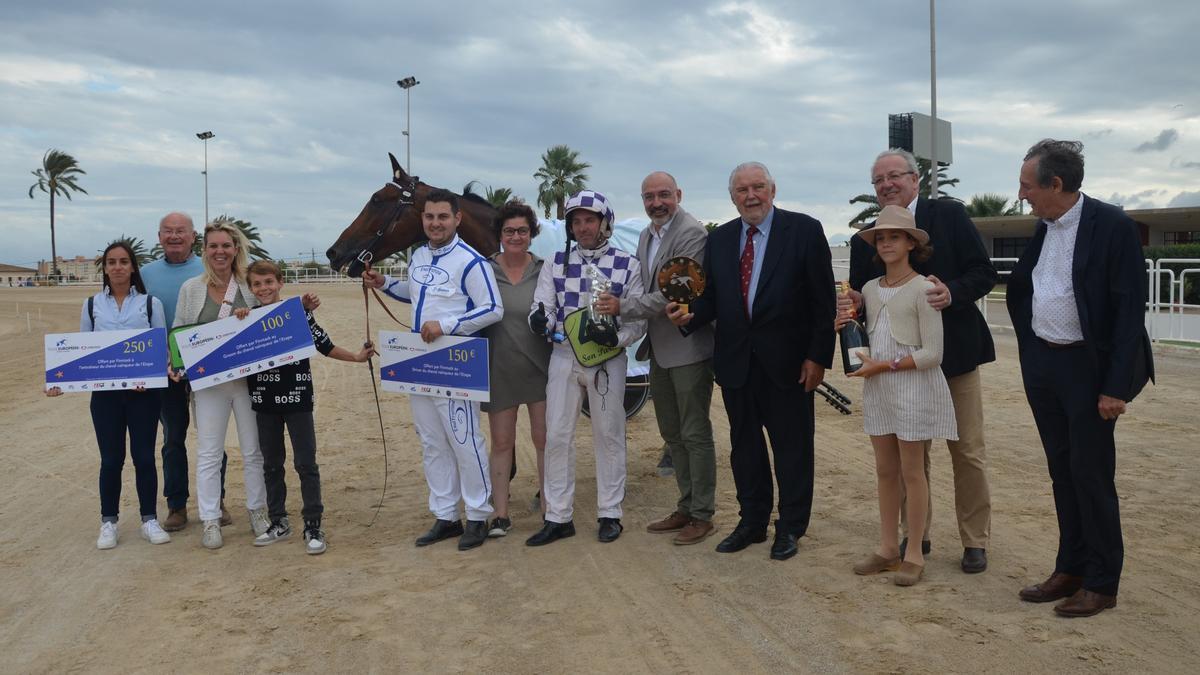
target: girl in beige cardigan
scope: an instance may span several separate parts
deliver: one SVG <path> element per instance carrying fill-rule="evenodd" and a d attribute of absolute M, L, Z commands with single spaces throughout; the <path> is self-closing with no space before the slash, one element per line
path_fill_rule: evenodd
<path fill-rule="evenodd" d="M 870 435 L 876 460 L 881 530 L 879 548 L 853 568 L 860 575 L 894 570 L 893 583 L 904 586 L 915 584 L 923 574 L 924 560 L 920 546 L 908 546 L 901 562 L 897 531 L 902 495 L 906 494 L 910 541 L 922 541 L 928 498 L 928 487 L 924 472 L 924 441 L 934 438 L 957 439 L 957 430 L 948 386 L 940 368 L 942 356 L 942 326 L 940 314 L 928 304 L 925 292 L 934 286 L 911 267 L 910 259 L 925 260 L 931 253 L 926 232 L 917 228 L 912 214 L 904 207 L 886 206 L 873 228 L 861 231 L 858 235 L 876 247 L 878 257 L 887 266 L 884 276 L 866 283 L 863 292 L 871 354 L 862 356 L 864 365 L 851 375 L 865 378 L 863 400 L 865 431 Z"/>

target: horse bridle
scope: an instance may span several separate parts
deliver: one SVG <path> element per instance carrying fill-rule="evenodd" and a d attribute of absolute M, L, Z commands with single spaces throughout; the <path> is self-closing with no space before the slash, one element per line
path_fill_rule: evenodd
<path fill-rule="evenodd" d="M 374 236 L 355 258 L 363 265 L 364 271 L 370 270 L 373 257 L 372 249 L 386 236 L 390 233 L 407 208 L 415 204 L 415 192 L 419 179 L 415 176 L 408 176 L 408 183 L 402 184 L 393 180 L 388 183 L 394 185 L 400 190 L 400 196 L 392 213 L 376 231 Z M 367 362 L 373 389 L 381 435 L 384 463 L 384 476 L 380 499 L 376 506 L 373 516 L 367 527 L 371 527 L 376 520 L 386 496 L 388 471 L 388 454 L 385 431 L 375 372 L 372 359 L 368 357 Z M 371 335 L 369 311 L 368 287 L 364 279 L 363 288 L 365 328 L 366 332 L 366 344 L 371 344 Z M 395 322 L 409 329 L 409 326 L 397 319 L 380 297 L 373 286 L 370 291 L 383 309 Z"/>
<path fill-rule="evenodd" d="M 403 184 L 393 180 L 388 183 L 394 185 L 400 190 L 400 195 L 392 212 L 383 222 L 376 231 L 373 237 L 362 249 L 356 257 L 356 260 L 365 266 L 369 266 L 373 259 L 372 249 L 390 233 L 407 208 L 415 204 L 415 194 L 419 178 L 415 176 L 407 176 L 407 181 Z"/>

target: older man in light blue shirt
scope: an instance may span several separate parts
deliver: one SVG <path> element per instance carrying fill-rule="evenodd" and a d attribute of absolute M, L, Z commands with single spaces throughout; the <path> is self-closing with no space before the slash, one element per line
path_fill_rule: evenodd
<path fill-rule="evenodd" d="M 189 495 L 186 438 L 190 417 L 188 400 L 189 386 L 186 381 L 170 381 L 167 389 L 163 391 L 160 418 L 163 430 L 162 462 L 163 482 L 163 495 L 167 502 L 168 515 L 162 524 L 166 531 L 181 531 L 187 524 L 186 506 Z M 196 236 L 192 219 L 188 215 L 178 212 L 172 212 L 163 217 L 159 224 L 158 239 L 164 254 L 162 259 L 151 262 L 141 269 L 141 275 L 149 294 L 162 302 L 167 327 L 172 326 L 180 288 L 187 279 L 198 276 L 204 272 L 202 260 L 193 253 Z M 232 523 L 232 519 L 222 505 L 221 525 Z M 222 462 L 221 474 L 223 498 L 227 456 Z"/>

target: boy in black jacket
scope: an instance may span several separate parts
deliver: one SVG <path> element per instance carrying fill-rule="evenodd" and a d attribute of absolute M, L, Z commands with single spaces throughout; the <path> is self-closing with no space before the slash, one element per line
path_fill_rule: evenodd
<path fill-rule="evenodd" d="M 285 445 L 283 436 L 285 426 L 292 441 L 294 466 L 299 476 L 303 503 L 304 535 L 307 554 L 320 554 L 326 550 L 325 537 L 321 528 L 322 508 L 319 469 L 315 459 L 316 443 L 313 412 L 314 396 L 309 359 L 299 361 L 254 374 L 247 378 L 253 408 L 257 414 L 259 441 L 264 460 L 264 474 L 271 525 L 267 531 L 255 539 L 255 546 L 265 546 L 288 537 L 291 533 L 286 507 L 286 486 L 284 476 Z M 280 268 L 270 261 L 257 261 L 249 266 L 247 276 L 252 292 L 263 306 L 279 302 L 283 283 Z M 363 362 L 375 353 L 369 342 L 357 353 L 335 346 L 326 333 L 316 322 L 310 310 L 305 314 L 317 350 L 326 356 L 345 361 Z"/>

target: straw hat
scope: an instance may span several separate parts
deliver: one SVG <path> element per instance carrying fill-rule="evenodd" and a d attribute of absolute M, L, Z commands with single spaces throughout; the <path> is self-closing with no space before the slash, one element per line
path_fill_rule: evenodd
<path fill-rule="evenodd" d="M 889 204 L 881 210 L 873 226 L 859 231 L 857 235 L 874 247 L 876 233 L 882 230 L 899 230 L 906 233 L 921 244 L 929 244 L 929 234 L 916 226 L 914 215 L 906 208 Z"/>

